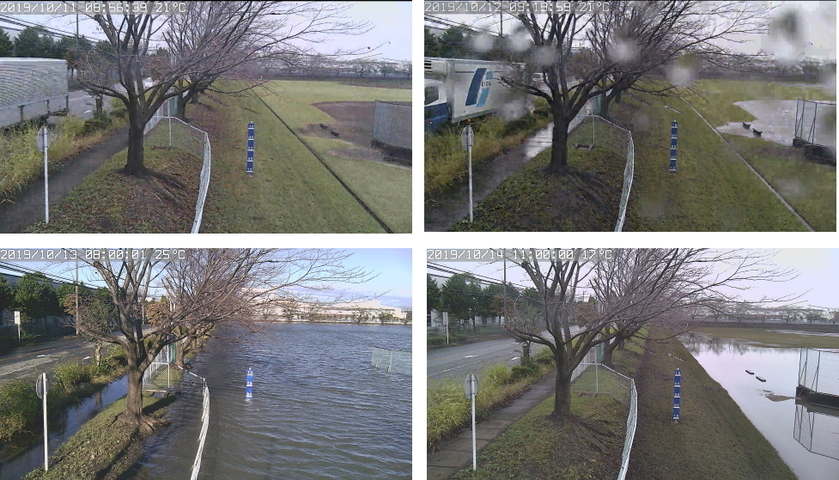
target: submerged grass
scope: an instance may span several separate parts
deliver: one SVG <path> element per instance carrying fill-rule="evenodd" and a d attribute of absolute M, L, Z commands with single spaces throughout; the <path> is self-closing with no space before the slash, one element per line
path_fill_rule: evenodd
<path fill-rule="evenodd" d="M 42 467 L 26 475 L 24 480 L 87 480 L 92 479 L 113 480 L 125 477 L 125 473 L 143 456 L 144 448 L 142 440 L 146 435 L 137 426 L 126 424 L 115 418 L 125 410 L 125 398 L 116 401 L 82 426 L 81 429 L 51 455 L 49 472 L 44 472 Z M 176 400 L 176 396 L 164 397 L 143 397 L 144 413 L 159 418 L 163 417 L 166 407 Z"/>
<path fill-rule="evenodd" d="M 823 335 L 816 332 L 793 331 L 794 326 L 779 325 L 771 329 L 742 327 L 722 327 L 704 326 L 694 329 L 695 332 L 726 338 L 733 338 L 772 347 L 789 348 L 836 348 L 839 343 L 836 336 Z"/>

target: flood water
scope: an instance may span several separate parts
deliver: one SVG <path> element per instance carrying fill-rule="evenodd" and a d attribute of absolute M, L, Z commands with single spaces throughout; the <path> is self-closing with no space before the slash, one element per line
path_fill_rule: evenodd
<path fill-rule="evenodd" d="M 731 122 L 724 126 L 716 127 L 719 132 L 750 137 L 754 136 L 752 128 L 761 132 L 761 138 L 786 146 L 791 146 L 795 131 L 797 104 L 797 100 L 753 100 L 733 102 L 757 118 L 750 123 L 750 128 L 744 128 L 742 122 Z M 805 116 L 803 124 L 805 135 L 809 134 L 810 128 L 815 121 L 815 128 L 814 143 L 831 146 L 836 146 L 836 135 L 829 119 L 832 114 L 835 118 L 836 106 L 820 105 L 817 110 L 813 104 L 807 104 L 806 114 L 798 113 Z"/>
<path fill-rule="evenodd" d="M 798 381 L 799 348 L 771 348 L 751 345 L 741 341 L 695 334 L 679 337 L 711 377 L 723 387 L 740 407 L 747 417 L 775 448 L 800 480 L 822 480 L 836 477 L 839 470 L 839 460 L 809 451 L 793 437 L 796 431 L 802 431 L 800 422 L 802 417 L 806 417 L 807 410 L 794 402 L 795 392 Z M 814 446 L 813 450 L 824 452 L 834 452 L 839 438 L 839 424 L 836 417 L 822 416 L 815 419 L 822 424 L 813 429 L 819 432 L 817 440 L 824 443 Z M 689 408 L 690 398 L 682 398 L 683 407 Z M 796 411 L 798 407 L 799 424 L 796 424 Z M 767 381 L 758 381 L 758 376 Z M 745 370 L 753 371 L 753 376 Z"/>
<path fill-rule="evenodd" d="M 127 377 L 122 377 L 107 386 L 102 390 L 85 399 L 78 405 L 68 409 L 63 416 L 63 420 L 57 425 L 49 424 L 49 447 L 51 453 L 78 431 L 82 425 L 112 403 L 126 395 L 127 391 Z M 44 465 L 44 448 L 42 428 L 41 422 L 37 430 L 41 434 L 24 445 L 5 445 L 0 448 L 0 480 L 18 480 L 22 478 L 28 473 Z"/>
<path fill-rule="evenodd" d="M 411 376 L 376 369 L 371 366 L 372 346 L 406 351 L 411 349 L 411 327 L 320 324 L 269 324 L 260 332 L 232 340 L 229 336 L 246 333 L 228 330 L 219 333 L 227 340 L 212 339 L 194 362 L 192 372 L 207 378 L 211 399 L 209 428 L 199 479 L 219 479 L 406 479 L 411 477 Z M 172 423 L 165 433 L 147 444 L 147 457 L 136 479 L 188 478 L 197 451 L 201 404 L 200 389 L 187 387 L 187 393 L 173 405 L 167 417 Z M 245 400 L 245 375 L 249 367 L 254 370 L 253 399 Z"/>

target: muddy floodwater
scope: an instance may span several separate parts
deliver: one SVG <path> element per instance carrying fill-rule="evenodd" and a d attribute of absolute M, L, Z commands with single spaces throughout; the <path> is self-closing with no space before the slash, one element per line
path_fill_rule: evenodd
<path fill-rule="evenodd" d="M 762 139 L 787 146 L 791 146 L 795 131 L 797 100 L 753 100 L 735 102 L 734 105 L 738 106 L 753 115 L 756 119 L 746 124 L 750 124 L 749 128 L 745 128 L 742 122 L 731 122 L 724 126 L 717 127 L 718 132 L 751 137 L 755 136 L 753 129 L 760 131 Z M 817 114 L 813 104 L 809 102 L 803 124 L 806 135 L 815 120 L 814 143 L 830 146 L 836 146 L 836 139 L 834 123 L 828 119 L 832 116 L 835 122 L 836 107 L 827 105 L 819 104 Z"/>
<path fill-rule="evenodd" d="M 797 385 L 800 349 L 796 348 L 772 348 L 751 345 L 737 340 L 713 337 L 699 334 L 692 334 L 679 337 L 710 376 L 721 384 L 750 420 L 775 448 L 800 480 L 821 480 L 836 478 L 839 471 L 839 460 L 826 455 L 839 456 L 839 418 L 828 415 L 812 415 L 801 405 L 796 405 L 794 398 Z M 690 397 L 682 397 L 682 405 L 684 409 L 690 408 Z M 799 441 L 809 444 L 814 453 L 803 446 Z M 800 433 L 812 430 L 816 435 L 802 435 Z M 757 377 L 763 378 L 766 382 L 761 382 Z"/>
<path fill-rule="evenodd" d="M 371 366 L 372 346 L 406 351 L 411 349 L 411 327 L 320 324 L 269 324 L 261 332 L 236 339 L 212 340 L 194 362 L 193 372 L 207 378 L 211 399 L 209 428 L 199 478 L 204 480 L 299 479 L 411 479 L 411 376 L 383 371 Z M 195 385 L 188 384 L 182 398 L 172 406 L 167 418 L 174 422 L 164 433 L 147 444 L 147 455 L 137 479 L 189 479 L 198 444 L 201 398 Z M 245 377 L 248 367 L 254 369 L 253 398 L 246 401 Z M 225 331 L 223 337 L 246 333 Z"/>

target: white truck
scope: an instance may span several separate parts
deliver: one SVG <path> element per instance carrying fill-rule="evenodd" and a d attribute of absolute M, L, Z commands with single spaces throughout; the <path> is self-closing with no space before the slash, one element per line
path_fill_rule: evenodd
<path fill-rule="evenodd" d="M 55 114 L 66 113 L 69 107 L 69 99 L 66 60 L 39 58 L 0 58 L 0 129 L 31 120 L 48 117 Z"/>
<path fill-rule="evenodd" d="M 514 91 L 501 83 L 500 76 L 511 74 L 516 64 L 477 60 L 430 57 L 426 57 L 424 63 L 425 85 L 425 98 L 424 105 L 426 130 L 434 130 L 445 123 L 455 123 L 492 113 L 505 113 L 512 117 L 521 116 L 530 110 L 530 101 L 526 93 Z"/>

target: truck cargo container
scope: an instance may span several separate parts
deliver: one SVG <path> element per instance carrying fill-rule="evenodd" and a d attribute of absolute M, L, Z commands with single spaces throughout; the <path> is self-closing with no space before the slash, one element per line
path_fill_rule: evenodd
<path fill-rule="evenodd" d="M 506 63 L 479 60 L 426 57 L 424 63 L 425 85 L 425 126 L 427 130 L 434 130 L 445 123 L 456 123 L 473 118 L 506 110 L 513 116 L 520 116 L 529 110 L 530 101 L 526 93 L 514 91 L 501 83 L 500 77 L 511 72 L 514 65 Z"/>
<path fill-rule="evenodd" d="M 0 58 L 0 129 L 27 121 L 44 118 L 57 114 L 66 114 L 69 107 L 69 101 L 67 71 L 67 61 L 58 59 L 34 58 Z"/>

